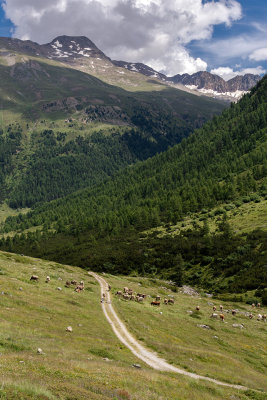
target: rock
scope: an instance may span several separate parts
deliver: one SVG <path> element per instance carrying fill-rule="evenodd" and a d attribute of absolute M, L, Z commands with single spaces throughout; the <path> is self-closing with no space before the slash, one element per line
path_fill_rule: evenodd
<path fill-rule="evenodd" d="M 103 360 L 108 362 L 111 361 L 111 360 L 106 357 L 104 358 L 103 359 Z"/>
<path fill-rule="evenodd" d="M 134 364 L 132 365 L 134 368 L 141 369 L 141 365 L 139 364 Z"/>
<path fill-rule="evenodd" d="M 199 293 L 194 289 L 189 286 L 184 285 L 183 287 L 182 285 L 182 293 L 187 294 L 191 296 L 199 296 Z"/>
<path fill-rule="evenodd" d="M 244 325 L 242 324 L 233 324 L 232 326 L 236 328 L 238 328 L 243 329 L 244 327 Z"/>
<path fill-rule="evenodd" d="M 78 326 L 80 327 L 84 326 L 83 325 L 79 323 Z"/>
<path fill-rule="evenodd" d="M 59 291 L 62 291 L 62 288 L 61 287 L 57 287 L 58 292 Z"/>
<path fill-rule="evenodd" d="M 201 323 L 200 325 L 196 325 L 199 327 L 205 329 L 210 329 L 210 326 L 204 324 L 202 325 Z"/>
<path fill-rule="evenodd" d="M 213 296 L 213 294 L 205 293 L 206 297 L 212 298 Z"/>
<path fill-rule="evenodd" d="M 62 281 L 62 278 L 60 277 L 57 279 L 60 281 Z"/>
<path fill-rule="evenodd" d="M 19 290 L 22 291 L 23 289 L 24 288 L 20 287 Z"/>
<path fill-rule="evenodd" d="M 162 315 L 162 312 L 160 312 L 160 315 Z"/>
<path fill-rule="evenodd" d="M 194 311 L 188 310 L 187 309 L 187 313 L 192 314 L 193 312 Z"/>
<path fill-rule="evenodd" d="M 72 332 L 73 330 L 71 326 L 68 326 L 66 329 L 67 332 Z"/>
<path fill-rule="evenodd" d="M 209 306 L 213 306 L 215 304 L 211 302 L 207 302 L 207 303 Z"/>
<path fill-rule="evenodd" d="M 218 336 L 213 336 L 213 338 L 218 339 Z"/>
<path fill-rule="evenodd" d="M 43 350 L 40 348 L 37 349 L 37 354 L 43 354 Z"/>

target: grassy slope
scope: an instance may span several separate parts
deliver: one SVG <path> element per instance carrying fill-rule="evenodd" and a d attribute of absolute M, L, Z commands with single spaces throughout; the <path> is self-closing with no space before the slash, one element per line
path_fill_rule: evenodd
<path fill-rule="evenodd" d="M 0 398 L 5 400 L 32 399 L 80 399 L 133 399 L 163 400 L 172 399 L 204 400 L 221 399 L 256 399 L 263 400 L 264 395 L 250 391 L 245 393 L 191 380 L 181 376 L 156 372 L 143 365 L 140 371 L 131 367 L 134 362 L 138 362 L 132 354 L 119 343 L 105 319 L 99 304 L 99 286 L 81 269 L 7 253 L 0 252 L 0 288 L 4 294 L 0 294 L 1 314 L 0 320 L 1 376 Z M 162 324 L 155 310 L 139 304 L 121 304 L 115 303 L 123 317 L 128 309 L 126 319 L 131 323 L 131 331 L 139 330 L 137 337 L 143 336 L 146 344 L 150 345 L 150 335 L 153 342 L 155 333 L 161 332 L 155 344 L 164 355 L 169 352 L 167 344 L 174 340 L 166 325 L 163 333 Z M 263 348 L 257 354 L 258 336 L 262 334 L 257 324 L 253 321 L 250 335 L 245 339 L 250 346 L 256 365 L 249 368 L 255 380 L 253 385 L 250 379 L 244 383 L 263 388 L 259 368 L 263 355 Z M 64 287 L 64 281 L 71 278 L 84 279 L 87 290 L 79 294 Z M 206 332 L 201 331 L 204 339 L 194 338 L 202 346 L 195 354 L 196 346 L 192 345 L 191 358 L 207 350 Z M 197 336 L 200 331 L 194 328 L 195 320 L 189 318 L 183 329 L 184 340 L 188 341 L 187 337 L 193 328 Z M 167 319 L 171 329 L 175 320 L 175 306 L 160 317 Z M 131 283 L 127 279 L 108 277 L 112 284 L 119 287 L 125 283 Z M 40 283 L 35 283 L 28 281 L 32 273 L 40 275 Z M 215 353 L 225 352 L 224 347 L 219 340 Z M 192 306 L 192 299 L 184 296 L 185 307 Z M 238 366 L 246 368 L 247 364 L 242 354 Z M 49 284 L 44 283 L 47 273 L 52 278 Z M 72 333 L 68 333 L 64 330 L 70 325 L 74 328 Z M 202 360 L 195 363 L 195 369 L 201 369 Z M 37 347 L 41 347 L 45 354 L 37 355 Z M 241 332 L 235 331 L 235 337 L 240 339 Z M 149 287 L 148 291 L 156 293 L 157 289 Z M 183 353 L 181 363 L 186 365 Z M 59 286 L 63 287 L 62 291 L 55 290 Z M 147 323 L 152 327 L 146 332 Z M 227 331 L 224 335 L 232 336 Z M 106 356 L 110 361 L 103 360 Z M 216 372 L 221 373 L 221 367 Z M 136 280 L 134 286 L 138 288 Z M 242 380 L 243 376 L 236 379 Z"/>
<path fill-rule="evenodd" d="M 111 283 L 114 293 L 125 286 L 130 287 L 136 292 L 141 292 L 155 297 L 158 293 L 164 298 L 170 295 L 175 298 L 175 304 L 171 306 L 161 305 L 160 309 L 151 307 L 149 298 L 144 304 L 123 301 L 114 296 L 115 308 L 134 334 L 152 349 L 158 351 L 160 355 L 170 362 L 189 371 L 220 379 L 227 382 L 246 385 L 253 388 L 266 390 L 266 363 L 267 349 L 264 343 L 267 330 L 266 323 L 257 321 L 255 317 L 258 312 L 266 313 L 266 307 L 260 310 L 253 310 L 254 319 L 250 321 L 247 316 L 240 314 L 251 311 L 252 307 L 243 303 L 220 302 L 209 298 L 204 294 L 195 297 L 180 293 L 173 293 L 163 282 L 139 278 L 131 278 L 108 276 L 107 280 Z M 242 313 L 234 316 L 229 313 L 225 313 L 226 318 L 225 323 L 210 318 L 212 311 L 211 301 L 219 308 L 221 303 L 225 309 L 237 309 Z M 244 324 L 244 329 L 232 327 L 233 323 Z M 203 329 L 196 325 L 209 325 L 211 329 Z M 200 305 L 200 313 L 194 312 L 196 305 Z M 187 311 L 193 311 L 192 315 Z"/>

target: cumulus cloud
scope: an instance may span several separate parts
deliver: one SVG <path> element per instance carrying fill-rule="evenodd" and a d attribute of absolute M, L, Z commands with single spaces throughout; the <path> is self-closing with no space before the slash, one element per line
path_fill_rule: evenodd
<path fill-rule="evenodd" d="M 249 59 L 252 60 L 259 61 L 263 61 L 267 60 L 267 47 L 263 47 L 265 48 L 260 48 L 255 50 L 249 55 Z"/>
<path fill-rule="evenodd" d="M 55 37 L 62 34 L 87 36 L 112 58 L 146 63 L 168 74 L 172 74 L 188 72 L 193 73 L 207 68 L 206 62 L 199 58 L 192 58 L 185 46 L 193 40 L 203 40 L 211 38 L 214 26 L 220 24 L 230 26 L 232 22 L 241 18 L 242 14 L 240 3 L 236 0 L 185 0 L 44 0 L 5 0 L 4 7 L 6 15 L 16 26 L 14 36 L 24 39 L 29 39 L 42 43 L 50 41 Z"/>
<path fill-rule="evenodd" d="M 262 75 L 266 73 L 266 70 L 261 67 L 263 66 L 257 66 L 259 67 L 251 68 L 244 68 L 240 70 L 235 70 L 235 72 L 232 68 L 228 67 L 221 67 L 214 69 L 211 70 L 211 73 L 221 76 L 226 81 L 238 75 L 253 74 L 258 75 Z"/>

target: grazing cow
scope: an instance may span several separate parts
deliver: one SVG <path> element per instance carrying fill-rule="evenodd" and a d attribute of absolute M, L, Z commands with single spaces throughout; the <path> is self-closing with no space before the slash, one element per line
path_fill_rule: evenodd
<path fill-rule="evenodd" d="M 117 291 L 115 295 L 122 295 L 123 294 L 122 291 Z"/>
<path fill-rule="evenodd" d="M 223 309 L 223 306 L 221 304 L 220 306 L 220 310 L 222 313 Z"/>
<path fill-rule="evenodd" d="M 261 306 L 261 304 L 259 303 L 257 303 L 257 308 L 260 308 Z"/>
<path fill-rule="evenodd" d="M 258 314 L 257 319 L 257 321 L 261 321 L 262 319 L 262 315 L 260 314 Z"/>
<path fill-rule="evenodd" d="M 263 315 L 262 316 L 262 320 L 265 322 L 267 318 L 267 315 L 265 314 Z"/>
<path fill-rule="evenodd" d="M 168 299 L 168 303 L 170 304 L 174 304 L 174 299 Z"/>
<path fill-rule="evenodd" d="M 66 287 L 70 287 L 71 286 L 71 282 L 70 281 L 66 281 L 65 286 Z"/>
<path fill-rule="evenodd" d="M 255 303 L 252 303 L 252 308 L 256 307 L 255 306 Z"/>
<path fill-rule="evenodd" d="M 131 295 L 130 298 L 130 300 L 135 300 L 136 296 L 135 298 L 135 295 Z"/>
<path fill-rule="evenodd" d="M 130 296 L 133 295 L 133 291 L 134 290 L 130 289 L 129 288 L 128 293 Z"/>
<path fill-rule="evenodd" d="M 38 281 L 39 279 L 40 278 L 36 275 L 32 275 L 30 279 L 30 280 L 34 281 Z"/>
<path fill-rule="evenodd" d="M 214 313 L 216 310 L 216 306 L 214 304 L 213 309 Z"/>
<path fill-rule="evenodd" d="M 50 281 L 50 276 L 47 276 L 46 279 L 46 281 L 44 282 L 49 283 Z"/>
<path fill-rule="evenodd" d="M 136 297 L 137 301 L 139 302 L 143 302 L 144 300 L 145 299 L 141 296 L 142 297 Z"/>
<path fill-rule="evenodd" d="M 71 282 L 72 285 L 77 285 L 77 281 L 73 280 Z"/>
<path fill-rule="evenodd" d="M 129 300 L 130 296 L 126 293 L 124 294 L 123 295 L 123 299 L 128 300 Z"/>
<path fill-rule="evenodd" d="M 128 293 L 129 290 L 128 287 L 124 287 L 123 291 L 124 293 Z"/>
<path fill-rule="evenodd" d="M 164 304 L 166 304 L 167 306 L 168 302 L 168 299 L 165 298 L 164 300 Z"/>
<path fill-rule="evenodd" d="M 80 292 L 84 290 L 84 285 L 77 285 L 75 289 L 75 292 L 79 293 Z"/>
<path fill-rule="evenodd" d="M 225 318 L 224 314 L 220 314 L 220 319 L 223 323 Z"/>
<path fill-rule="evenodd" d="M 232 310 L 232 315 L 235 316 L 236 314 L 236 310 Z"/>
<path fill-rule="evenodd" d="M 210 317 L 211 318 L 216 318 L 217 319 L 218 318 L 218 314 L 216 313 L 212 313 Z"/>
<path fill-rule="evenodd" d="M 156 297 L 156 301 L 160 301 L 161 299 L 161 298 L 158 294 Z"/>
<path fill-rule="evenodd" d="M 160 306 L 160 301 L 159 301 L 155 300 L 157 301 L 153 301 L 152 300 L 151 305 L 156 306 Z"/>
<path fill-rule="evenodd" d="M 196 306 L 196 311 L 199 311 L 200 310 L 200 306 Z"/>
<path fill-rule="evenodd" d="M 251 319 L 253 318 L 253 314 L 251 312 L 249 315 L 250 320 Z"/>

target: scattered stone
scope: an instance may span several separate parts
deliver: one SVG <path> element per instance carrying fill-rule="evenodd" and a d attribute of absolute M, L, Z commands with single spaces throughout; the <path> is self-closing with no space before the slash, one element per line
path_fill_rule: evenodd
<path fill-rule="evenodd" d="M 111 360 L 106 357 L 104 358 L 103 359 L 103 360 L 108 362 L 111 361 Z"/>
<path fill-rule="evenodd" d="M 212 298 L 213 296 L 213 294 L 205 293 L 206 297 Z"/>
<path fill-rule="evenodd" d="M 78 326 L 80 327 L 84 326 L 83 325 L 79 323 Z"/>
<path fill-rule="evenodd" d="M 236 324 L 236 323 L 232 325 L 233 327 L 243 329 L 244 327 L 244 325 L 242 324 Z"/>
<path fill-rule="evenodd" d="M 62 281 L 62 278 L 60 277 L 57 279 L 60 281 Z"/>
<path fill-rule="evenodd" d="M 187 313 L 192 314 L 194 312 L 191 310 L 187 310 Z"/>
<path fill-rule="evenodd" d="M 211 302 L 207 302 L 207 303 L 209 306 L 213 306 L 215 304 Z"/>
<path fill-rule="evenodd" d="M 20 363 L 25 363 L 25 362 L 21 360 L 21 361 L 18 362 Z"/>
<path fill-rule="evenodd" d="M 43 350 L 40 348 L 37 349 L 37 354 L 43 354 Z"/>
<path fill-rule="evenodd" d="M 198 324 L 197 326 L 204 329 L 210 329 L 210 326 L 204 324 L 202 325 L 203 324 Z"/>
<path fill-rule="evenodd" d="M 20 287 L 19 290 L 22 291 L 23 289 L 24 288 Z"/>
<path fill-rule="evenodd" d="M 61 287 L 57 287 L 58 292 L 59 291 L 62 291 L 62 288 Z"/>
<path fill-rule="evenodd" d="M 191 296 L 199 296 L 199 294 L 196 290 L 189 286 L 184 285 L 183 287 L 182 285 L 182 293 L 187 294 Z"/>
<path fill-rule="evenodd" d="M 141 369 L 141 365 L 139 364 L 134 364 L 132 365 L 134 368 Z"/>
<path fill-rule="evenodd" d="M 73 330 L 71 326 L 68 326 L 66 329 L 67 332 L 72 332 Z"/>
<path fill-rule="evenodd" d="M 160 312 L 160 315 L 162 315 L 162 312 Z"/>
<path fill-rule="evenodd" d="M 218 339 L 218 336 L 213 336 L 213 338 Z"/>

